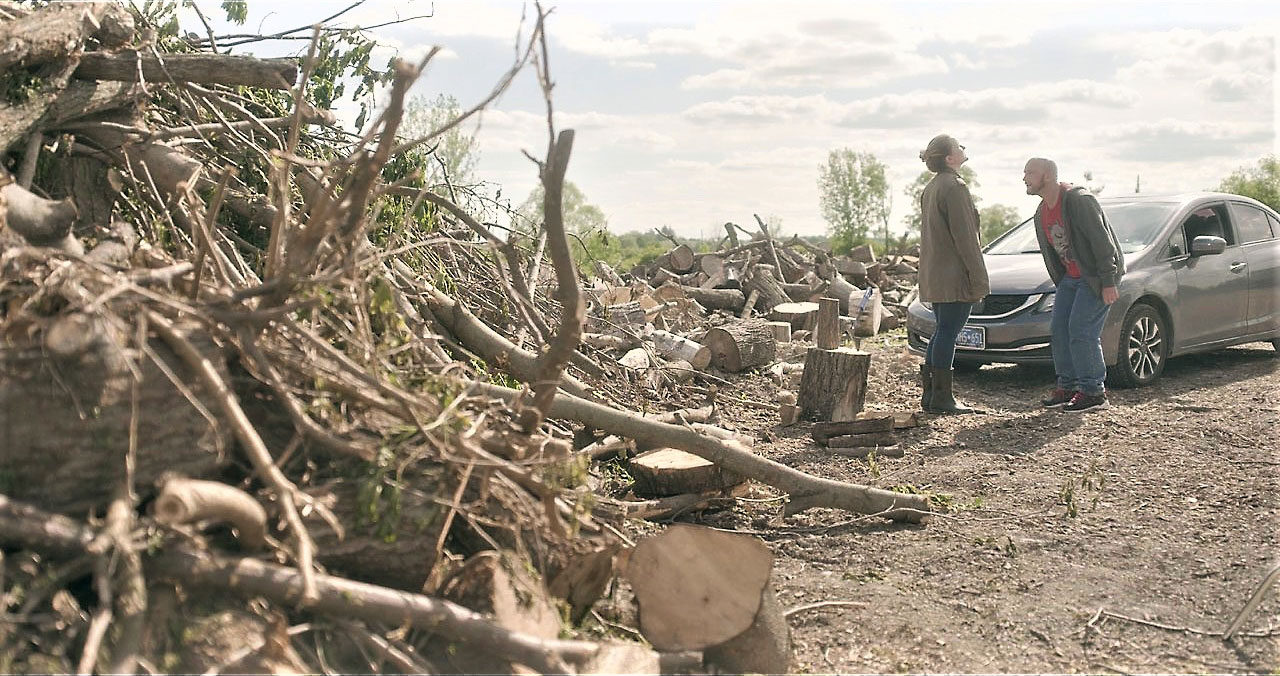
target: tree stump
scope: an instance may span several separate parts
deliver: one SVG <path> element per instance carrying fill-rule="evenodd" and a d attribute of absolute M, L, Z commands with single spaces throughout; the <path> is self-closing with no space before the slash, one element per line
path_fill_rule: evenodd
<path fill-rule="evenodd" d="M 766 365 L 773 361 L 776 354 L 776 343 L 766 321 L 761 319 L 747 319 L 728 324 L 709 330 L 704 340 L 705 345 L 711 348 L 712 354 L 711 364 L 724 371 L 737 372 L 756 366 Z"/>
<path fill-rule="evenodd" d="M 626 572 L 639 606 L 640 630 L 655 648 L 662 651 L 703 650 L 705 659 L 728 673 L 786 673 L 790 659 L 789 630 L 770 583 L 772 553 L 757 538 L 686 524 L 674 524 L 658 535 L 642 539 L 630 556 Z"/>
<path fill-rule="evenodd" d="M 821 349 L 815 347 L 808 350 L 798 396 L 798 401 L 806 419 L 822 421 L 840 421 L 853 420 L 864 406 L 867 378 L 871 354 L 849 348 Z"/>
<path fill-rule="evenodd" d="M 629 470 L 635 482 L 634 490 L 637 496 L 647 498 L 720 490 L 742 483 L 742 477 L 698 456 L 679 450 L 667 448 L 660 448 L 644 452 L 634 457 L 629 464 Z"/>
<path fill-rule="evenodd" d="M 774 306 L 768 315 L 770 320 L 790 322 L 792 330 L 814 330 L 819 306 L 817 302 L 797 302 L 793 303 L 784 303 Z"/>

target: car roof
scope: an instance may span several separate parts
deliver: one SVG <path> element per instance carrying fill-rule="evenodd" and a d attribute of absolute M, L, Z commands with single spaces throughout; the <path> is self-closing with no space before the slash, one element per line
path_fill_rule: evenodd
<path fill-rule="evenodd" d="M 1098 198 L 1100 203 L 1104 204 L 1113 203 L 1173 203 L 1184 207 L 1196 202 L 1215 200 L 1235 200 L 1244 202 L 1267 209 L 1266 205 L 1252 198 L 1236 194 L 1208 191 L 1198 191 L 1173 194 L 1142 194 L 1114 195 Z"/>

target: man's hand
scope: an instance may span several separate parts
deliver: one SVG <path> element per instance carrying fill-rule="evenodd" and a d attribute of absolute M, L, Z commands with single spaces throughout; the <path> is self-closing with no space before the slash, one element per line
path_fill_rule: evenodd
<path fill-rule="evenodd" d="M 1118 291 L 1116 287 L 1112 286 L 1102 287 L 1101 292 L 1101 298 L 1105 305 L 1110 305 L 1118 300 Z"/>

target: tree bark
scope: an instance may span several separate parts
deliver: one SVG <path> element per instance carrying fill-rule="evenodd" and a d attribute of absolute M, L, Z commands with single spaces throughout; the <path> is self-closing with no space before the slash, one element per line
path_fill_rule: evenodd
<path fill-rule="evenodd" d="M 134 24 L 131 15 L 126 8 L 115 2 L 55 2 L 28 15 L 0 25 L 0 70 L 6 71 L 65 58 L 89 38 L 96 37 L 104 47 L 113 48 L 127 43 L 134 35 Z"/>
<path fill-rule="evenodd" d="M 870 354 L 846 348 L 830 350 L 812 348 L 807 351 L 798 397 L 805 418 L 822 421 L 840 421 L 853 420 L 863 407 L 866 393 L 866 383 L 870 362 Z"/>
<path fill-rule="evenodd" d="M 711 348 L 712 356 L 711 363 L 722 370 L 736 373 L 746 369 L 771 363 L 776 355 L 776 344 L 766 321 L 761 319 L 749 319 L 735 322 L 711 329 L 704 338 L 704 343 Z"/>
<path fill-rule="evenodd" d="M 686 295 L 696 301 L 704 307 L 713 310 L 724 310 L 735 312 L 742 308 L 745 301 L 745 295 L 741 290 L 733 288 L 715 289 L 706 289 L 695 287 L 681 286 Z"/>
<path fill-rule="evenodd" d="M 792 301 L 777 278 L 774 266 L 757 264 L 752 271 L 746 287 L 747 291 L 758 291 L 758 296 L 756 306 L 761 313 L 767 313 L 776 305 Z"/>
<path fill-rule="evenodd" d="M 705 369 L 711 362 L 711 350 L 704 345 L 681 336 L 662 330 L 655 330 L 650 334 L 658 354 L 665 358 L 686 360 L 693 368 L 700 370 Z"/>
<path fill-rule="evenodd" d="M 83 54 L 74 75 L 76 79 L 134 82 L 145 81 L 152 84 L 187 82 L 284 90 L 293 87 L 298 75 L 298 64 L 295 58 L 276 58 L 264 59 L 243 55 L 217 54 L 166 54 L 161 62 L 155 55 L 129 51 L 116 53 L 90 52 Z"/>

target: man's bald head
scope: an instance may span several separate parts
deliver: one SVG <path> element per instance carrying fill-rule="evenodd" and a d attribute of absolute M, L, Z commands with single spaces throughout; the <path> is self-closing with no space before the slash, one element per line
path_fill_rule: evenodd
<path fill-rule="evenodd" d="M 1024 170 L 1024 182 L 1027 194 L 1044 196 L 1045 192 L 1052 186 L 1056 186 L 1058 181 L 1058 172 L 1056 162 L 1045 158 L 1037 157 L 1027 161 Z"/>

